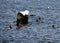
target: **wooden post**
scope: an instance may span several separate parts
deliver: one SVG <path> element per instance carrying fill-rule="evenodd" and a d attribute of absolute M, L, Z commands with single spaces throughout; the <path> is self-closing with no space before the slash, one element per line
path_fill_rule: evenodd
<path fill-rule="evenodd" d="M 26 10 L 23 15 L 21 12 L 18 12 L 17 17 L 17 27 L 21 27 L 20 26 L 28 24 L 28 15 L 27 14 L 29 13 L 26 13 Z"/>

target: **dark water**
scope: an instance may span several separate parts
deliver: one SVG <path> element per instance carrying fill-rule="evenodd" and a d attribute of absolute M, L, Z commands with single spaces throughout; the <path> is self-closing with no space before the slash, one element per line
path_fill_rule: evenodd
<path fill-rule="evenodd" d="M 0 0 L 0 43 L 60 43 L 60 0 Z M 21 27 L 18 31 L 16 28 L 15 23 L 12 22 L 16 21 L 16 16 L 18 11 L 22 11 L 27 10 L 25 9 L 29 10 L 30 14 L 29 12 L 29 15 L 37 15 L 35 16 L 29 16 L 29 23 L 27 26 Z M 6 26 L 10 25 L 12 26 L 12 29 L 8 30 L 5 28 Z M 55 25 L 54 29 L 52 26 L 50 26 L 54 24 Z M 40 16 L 41 18 L 41 20 L 37 20 Z"/>

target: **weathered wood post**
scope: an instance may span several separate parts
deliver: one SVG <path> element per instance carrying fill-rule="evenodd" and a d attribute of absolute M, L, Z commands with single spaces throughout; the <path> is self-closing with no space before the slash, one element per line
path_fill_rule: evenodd
<path fill-rule="evenodd" d="M 29 11 L 27 10 L 24 11 L 22 12 L 23 11 L 19 12 L 18 11 L 17 18 L 17 27 L 21 27 L 20 26 L 28 24 L 28 17 Z"/>

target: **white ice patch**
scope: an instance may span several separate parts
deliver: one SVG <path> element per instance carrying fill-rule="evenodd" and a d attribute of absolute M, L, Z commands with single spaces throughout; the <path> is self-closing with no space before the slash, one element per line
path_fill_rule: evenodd
<path fill-rule="evenodd" d="M 29 14 L 29 11 L 27 10 L 23 11 L 20 11 L 20 14 L 21 12 L 24 16 Z"/>
<path fill-rule="evenodd" d="M 24 11 L 26 16 L 27 15 L 29 14 L 29 11 L 27 10 Z"/>

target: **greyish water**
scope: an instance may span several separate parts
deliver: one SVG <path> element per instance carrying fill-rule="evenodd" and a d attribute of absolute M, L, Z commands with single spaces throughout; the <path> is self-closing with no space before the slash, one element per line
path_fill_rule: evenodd
<path fill-rule="evenodd" d="M 0 43 L 60 43 L 60 0 L 0 0 Z M 17 31 L 16 26 L 14 22 L 15 21 L 16 21 L 17 12 L 19 11 L 23 11 L 27 9 L 27 11 L 28 9 L 30 13 L 28 14 L 30 15 L 37 15 L 35 16 L 29 16 L 29 24 L 23 27 L 22 27 L 18 30 Z M 12 27 L 12 29 L 8 30 L 6 30 L 8 29 L 4 27 L 11 25 Z M 42 19 L 38 20 L 40 16 L 40 18 Z M 55 25 L 53 27 L 50 25 Z"/>

